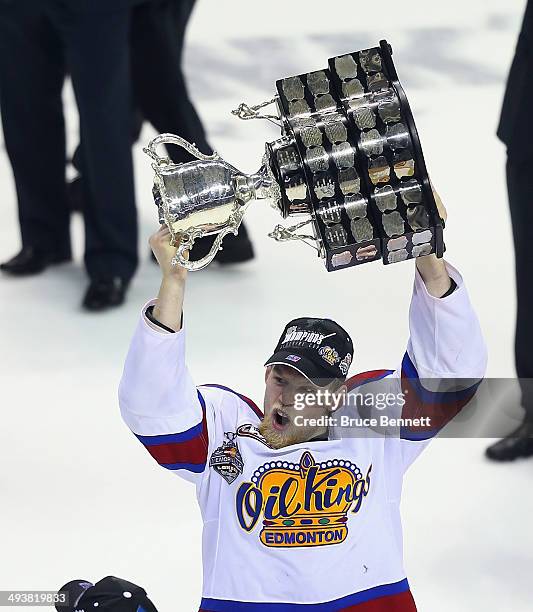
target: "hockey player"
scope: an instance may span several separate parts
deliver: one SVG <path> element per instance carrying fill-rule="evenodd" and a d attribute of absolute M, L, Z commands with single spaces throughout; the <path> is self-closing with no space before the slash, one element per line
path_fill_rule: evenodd
<path fill-rule="evenodd" d="M 160 466 L 194 483 L 203 519 L 203 583 L 201 612 L 412 612 L 416 609 L 403 566 L 401 524 L 399 506 L 404 472 L 433 436 L 475 393 L 476 383 L 455 392 L 430 392 L 420 382 L 424 378 L 481 380 L 486 368 L 486 350 L 479 325 L 460 274 L 450 265 L 432 255 L 417 258 L 413 295 L 409 314 L 410 338 L 399 369 L 374 371 L 346 378 L 354 354 L 350 336 L 336 323 L 327 319 L 298 318 L 288 324 L 266 366 L 263 411 L 244 395 L 218 384 L 195 386 L 185 364 L 185 332 L 182 312 L 187 271 L 170 263 L 176 249 L 170 245 L 166 227 L 151 236 L 150 243 L 163 273 L 158 298 L 145 304 L 128 353 L 119 391 L 121 413 L 127 425 Z M 427 427 L 400 426 L 398 435 L 384 435 L 371 426 L 349 433 L 330 420 L 344 412 L 352 394 L 379 384 L 380 390 L 399 398 L 392 412 L 412 424 L 417 416 L 428 415 L 434 421 Z M 335 398 L 347 391 L 341 406 Z"/>

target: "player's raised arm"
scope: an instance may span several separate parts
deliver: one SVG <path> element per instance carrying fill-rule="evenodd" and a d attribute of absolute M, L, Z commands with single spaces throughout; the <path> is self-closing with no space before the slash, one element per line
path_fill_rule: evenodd
<path fill-rule="evenodd" d="M 456 287 L 455 281 L 453 281 L 449 274 L 443 259 L 438 259 L 433 253 L 433 255 L 416 258 L 416 268 L 424 283 L 427 291 L 432 297 L 441 298 L 454 291 Z M 447 218 L 447 211 L 440 197 L 434 189 L 433 192 L 439 213 L 444 222 Z"/>
<path fill-rule="evenodd" d="M 420 378 L 480 379 L 484 376 L 487 362 L 487 351 L 477 316 L 471 304 L 464 282 L 460 273 L 443 259 L 439 259 L 434 255 L 416 258 L 416 272 L 412 299 L 409 314 L 410 338 L 406 355 L 412 363 Z M 447 218 L 446 210 L 438 194 L 434 192 L 439 211 L 443 219 Z"/>
<path fill-rule="evenodd" d="M 170 264 L 177 248 L 170 245 L 168 228 L 164 227 L 150 238 L 150 244 L 162 271 L 162 281 L 157 299 L 145 305 L 129 348 L 119 389 L 119 400 L 122 417 L 128 426 L 157 462 L 164 467 L 177 473 L 187 479 L 194 481 L 205 468 L 208 446 L 208 439 L 204 400 L 191 378 L 185 363 L 185 335 L 182 313 L 187 272 L 184 268 Z"/>
<path fill-rule="evenodd" d="M 442 259 L 437 259 L 435 254 L 417 258 L 413 293 L 409 313 L 410 338 L 401 366 L 401 386 L 406 400 L 402 410 L 402 418 L 407 419 L 425 418 L 431 421 L 424 427 L 403 427 L 401 433 L 402 439 L 415 442 L 404 453 L 406 467 L 424 447 L 419 443 L 432 437 L 470 401 L 485 373 L 487 361 L 487 351 L 477 316 L 472 306 L 462 277 L 456 269 Z M 437 195 L 437 201 L 441 214 L 445 219 L 445 209 Z"/>
<path fill-rule="evenodd" d="M 172 259 L 176 253 L 177 247 L 170 244 L 170 233 L 167 226 L 163 226 L 151 236 L 149 243 L 161 269 L 162 275 L 162 280 L 156 304 L 154 305 L 153 314 L 154 318 L 162 324 L 174 331 L 180 331 L 181 323 L 187 270 L 181 266 L 172 264 Z"/>

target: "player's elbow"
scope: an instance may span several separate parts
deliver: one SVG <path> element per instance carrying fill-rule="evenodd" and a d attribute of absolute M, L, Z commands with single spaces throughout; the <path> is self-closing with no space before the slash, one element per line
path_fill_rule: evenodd
<path fill-rule="evenodd" d="M 465 378 L 480 380 L 484 378 L 487 370 L 488 360 L 488 351 L 487 346 L 480 329 L 479 329 L 474 337 L 465 339 L 465 348 L 461 357 L 461 376 Z"/>
<path fill-rule="evenodd" d="M 139 404 L 139 395 L 123 376 L 119 384 L 118 391 L 118 400 L 120 413 L 124 422 L 131 428 L 131 415 L 141 413 L 141 408 Z"/>

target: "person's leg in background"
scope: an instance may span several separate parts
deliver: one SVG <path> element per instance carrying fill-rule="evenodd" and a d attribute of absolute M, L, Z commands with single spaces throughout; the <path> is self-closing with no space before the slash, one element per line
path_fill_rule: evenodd
<path fill-rule="evenodd" d="M 181 66 L 182 51 L 187 23 L 195 3 L 188 0 L 151 0 L 132 9 L 131 47 L 132 59 L 132 76 L 135 98 L 144 117 L 160 132 L 172 132 L 195 144 L 203 152 L 210 154 L 213 150 L 208 143 L 202 123 L 190 99 Z M 181 148 L 173 145 L 169 145 L 169 154 L 175 163 L 191 161 L 193 157 Z"/>
<path fill-rule="evenodd" d="M 150 53 L 150 45 L 156 40 L 158 45 L 162 27 L 174 37 L 173 44 L 174 48 L 170 51 L 170 56 L 175 54 L 176 58 L 164 55 L 163 60 L 168 66 L 161 69 L 163 73 L 169 66 L 172 71 L 175 65 L 174 58 L 180 66 L 185 32 L 188 21 L 196 0 L 179 0 L 175 2 L 168 2 L 164 0 L 147 0 L 135 9 L 132 19 L 132 79 L 139 78 L 139 86 L 134 88 L 132 111 L 132 143 L 136 142 L 140 134 L 144 117 L 141 111 L 138 98 L 146 93 L 147 98 L 142 100 L 144 107 L 150 109 L 150 113 L 158 123 L 171 123 L 168 117 L 175 114 L 173 108 L 163 108 L 159 99 L 153 105 L 149 88 L 155 81 L 148 83 L 148 89 L 144 88 L 144 83 L 146 66 L 150 64 L 150 58 L 147 62 L 145 56 Z M 203 126 L 188 96 L 182 73 L 175 77 L 181 79 L 180 88 L 185 94 L 179 111 L 180 131 L 189 140 L 196 143 L 202 151 L 209 153 L 213 151 L 207 142 Z M 171 156 L 175 162 L 185 162 L 194 159 L 187 152 L 173 145 L 168 145 Z M 75 169 L 81 173 L 82 167 L 81 145 L 77 145 L 71 160 Z M 159 52 L 153 55 L 154 61 L 161 61 L 162 56 Z M 153 70 L 158 70 L 158 66 L 152 66 Z M 167 118 L 163 117 L 166 112 Z"/>
<path fill-rule="evenodd" d="M 500 461 L 512 460 L 519 457 L 533 456 L 533 281 L 532 277 L 533 263 L 533 178 L 531 174 L 533 159 L 518 155 L 514 155 L 508 151 L 506 170 L 508 194 L 514 240 L 517 299 L 517 311 L 515 337 L 515 362 L 522 395 L 521 402 L 525 411 L 524 422 L 506 437 L 492 445 L 485 452 L 490 459 Z"/>
<path fill-rule="evenodd" d="M 131 149 L 131 86 L 129 41 L 130 9 L 110 10 L 106 12 L 75 11 L 62 6 L 60 17 L 66 43 L 68 68 L 71 75 L 80 118 L 81 156 L 84 177 L 85 263 L 90 281 L 83 303 L 84 307 L 91 310 L 99 310 L 122 303 L 128 285 L 137 267 L 137 222 Z"/>
<path fill-rule="evenodd" d="M 84 204 L 84 190 L 82 170 L 83 163 L 82 160 L 81 143 L 78 143 L 70 160 L 72 167 L 77 173 L 72 179 L 68 181 L 66 185 L 68 201 L 71 212 L 83 212 Z M 131 138 L 133 144 L 138 140 L 144 123 L 144 119 L 132 95 L 132 117 Z"/>
<path fill-rule="evenodd" d="M 497 133 L 498 137 L 507 147 L 507 186 L 514 242 L 517 301 L 517 314 L 515 336 L 515 363 L 522 394 L 521 403 L 526 413 L 522 425 L 486 450 L 487 457 L 493 460 L 504 461 L 533 455 L 533 353 L 530 349 L 533 345 L 533 284 L 531 274 L 533 267 L 533 179 L 531 175 L 531 164 L 533 160 L 533 139 L 530 116 L 533 99 L 533 81 L 531 77 L 533 66 L 533 0 L 528 0 L 513 60 L 508 77 Z"/>
<path fill-rule="evenodd" d="M 50 264 L 70 260 L 71 256 L 69 225 L 70 219 L 65 190 L 65 133 L 61 94 L 64 78 L 64 54 L 60 37 L 43 9 L 23 9 L 13 4 L 0 4 L 0 104 L 6 148 L 13 170 L 17 194 L 22 242 L 22 249 L 20 253 L 0 266 L 3 271 L 13 275 L 34 274 L 42 271 Z"/>
<path fill-rule="evenodd" d="M 131 37 L 132 71 L 135 96 L 143 116 L 161 133 L 168 132 L 176 134 L 195 144 L 203 153 L 211 153 L 212 149 L 207 140 L 203 125 L 189 96 L 181 64 L 183 47 L 187 24 L 194 6 L 194 0 L 153 0 L 133 8 Z M 245 227 L 241 223 L 238 236 L 229 235 L 224 238 L 223 249 L 215 257 L 221 263 L 243 262 L 253 258 L 253 248 Z M 213 237 L 207 237 L 197 242 L 191 253 L 191 259 L 196 260 L 207 254 L 213 242 Z M 191 155 L 180 147 L 168 145 L 169 156 L 177 163 L 191 161 Z"/>
<path fill-rule="evenodd" d="M 525 412 L 525 421 L 529 427 L 533 436 L 533 293 L 533 280 L 532 276 L 533 264 L 533 181 L 530 171 L 533 163 L 533 159 L 523 159 L 517 164 L 513 161 L 512 156 L 508 155 L 507 166 L 507 181 L 515 250 L 516 285 L 517 293 L 517 314 L 515 336 L 515 361 L 522 394 L 521 402 Z M 530 439 L 529 452 L 533 455 L 533 439 Z"/>

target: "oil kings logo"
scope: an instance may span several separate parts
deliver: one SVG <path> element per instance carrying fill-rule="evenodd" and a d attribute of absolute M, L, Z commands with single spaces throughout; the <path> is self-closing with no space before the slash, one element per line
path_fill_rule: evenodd
<path fill-rule="evenodd" d="M 372 465 L 368 468 L 365 478 L 356 465 L 347 460 L 330 460 L 317 464 L 311 454 L 307 451 L 302 454 L 299 465 L 283 461 L 273 461 L 260 466 L 254 473 L 250 482 L 241 483 L 236 495 L 236 510 L 239 523 L 244 530 L 250 532 L 254 529 L 262 515 L 263 526 L 259 535 L 261 542 L 267 547 L 301 547 L 331 545 L 343 542 L 348 534 L 348 512 L 357 513 L 369 491 Z"/>

